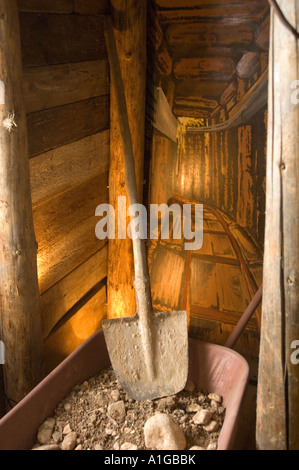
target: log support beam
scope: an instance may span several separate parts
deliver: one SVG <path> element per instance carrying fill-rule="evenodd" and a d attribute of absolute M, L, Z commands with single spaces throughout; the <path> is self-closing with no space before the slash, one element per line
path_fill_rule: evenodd
<path fill-rule="evenodd" d="M 5 347 L 5 357 L 4 376 L 6 396 L 12 404 L 20 401 L 42 378 L 43 364 L 43 351 L 36 256 L 37 247 L 34 236 L 27 141 L 26 117 L 22 87 L 22 65 L 17 0 L 0 0 L 0 7 L 0 114 L 0 307 L 0 338 Z"/>
<path fill-rule="evenodd" d="M 115 37 L 125 91 L 130 129 L 131 133 L 135 163 L 135 169 L 140 203 L 143 191 L 144 144 L 145 128 L 146 67 L 146 2 L 138 2 L 130 0 L 112 0 L 112 18 Z M 134 270 L 132 243 L 130 239 L 120 240 L 109 240 L 108 273 L 108 318 L 134 315 L 136 311 L 135 293 L 133 284 Z M 109 203 L 115 208 L 116 218 L 118 213 L 117 206 L 118 196 L 126 196 L 124 169 L 124 157 L 120 129 L 120 123 L 116 103 L 115 85 L 112 79 L 111 88 L 110 162 Z"/>
<path fill-rule="evenodd" d="M 268 130 L 266 224 L 263 293 L 263 302 L 258 387 L 256 440 L 258 449 L 265 450 L 298 450 L 299 438 L 299 403 L 298 399 L 299 379 L 298 349 L 299 339 L 299 291 L 298 287 L 299 273 L 299 208 L 298 203 L 299 197 L 298 130 L 299 126 L 298 77 L 299 55 L 298 38 L 277 13 L 272 7 L 271 16 L 270 57 L 269 72 L 269 107 Z M 279 6 L 287 21 L 297 32 L 299 27 L 298 5 L 296 0 L 279 0 Z"/>

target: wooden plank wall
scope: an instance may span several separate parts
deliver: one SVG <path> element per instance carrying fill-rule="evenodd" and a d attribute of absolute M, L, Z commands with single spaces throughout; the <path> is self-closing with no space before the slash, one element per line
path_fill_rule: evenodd
<path fill-rule="evenodd" d="M 105 0 L 66 0 L 62 1 L 44 0 L 19 0 L 24 80 L 24 88 L 27 117 L 32 194 L 35 232 L 38 245 L 38 268 L 47 371 L 55 366 L 100 326 L 102 318 L 106 313 L 106 289 L 103 281 L 107 275 L 107 244 L 95 238 L 95 227 L 97 220 L 94 215 L 97 205 L 108 202 L 109 138 L 110 115 L 109 108 L 109 71 L 103 31 L 101 14 L 108 12 L 109 2 Z"/>

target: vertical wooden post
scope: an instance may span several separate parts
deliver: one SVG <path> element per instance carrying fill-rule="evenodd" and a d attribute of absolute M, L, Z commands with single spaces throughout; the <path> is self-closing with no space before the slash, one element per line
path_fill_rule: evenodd
<path fill-rule="evenodd" d="M 142 198 L 143 186 L 144 144 L 145 126 L 146 69 L 146 1 L 112 0 L 112 19 L 126 97 L 129 122 L 132 140 L 135 163 L 135 169 L 140 203 Z M 108 318 L 133 315 L 136 311 L 135 293 L 133 284 L 134 270 L 132 244 L 130 239 L 121 240 L 117 239 L 109 241 L 108 271 Z M 114 82 L 111 86 L 111 124 L 110 137 L 111 155 L 109 188 L 110 196 L 110 203 L 115 209 L 117 218 L 118 214 L 117 208 L 118 196 L 126 196 L 123 151 L 119 127 L 119 118 L 115 101 Z"/>
<path fill-rule="evenodd" d="M 0 0 L 0 83 L 1 87 L 0 118 L 0 338 L 5 344 L 5 362 L 4 371 L 6 396 L 13 402 L 18 402 L 32 389 L 41 378 L 42 370 L 42 341 L 36 257 L 36 245 L 33 226 L 26 124 L 26 117 L 22 91 L 22 63 L 17 0 Z"/>
<path fill-rule="evenodd" d="M 299 341 L 299 261 L 299 188 L 298 184 L 299 176 L 298 133 L 299 124 L 298 83 L 298 38 L 282 20 L 273 8 L 271 14 L 270 62 L 269 70 L 269 110 L 268 133 L 266 225 L 265 244 L 263 306 L 258 385 L 257 418 L 256 440 L 258 448 L 262 450 L 273 450 L 298 449 L 299 439 L 299 402 L 298 398 L 299 378 L 299 366 L 294 359 L 293 341 Z M 294 0 L 280 0 L 279 5 L 288 22 L 298 31 L 299 25 L 298 3 Z"/>

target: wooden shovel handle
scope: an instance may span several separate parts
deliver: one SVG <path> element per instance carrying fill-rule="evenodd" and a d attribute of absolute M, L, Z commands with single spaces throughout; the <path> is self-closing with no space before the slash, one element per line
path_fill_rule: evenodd
<path fill-rule="evenodd" d="M 104 30 L 111 72 L 115 88 L 116 100 L 118 109 L 120 130 L 124 153 L 125 180 L 129 204 L 138 204 L 138 196 L 133 149 L 128 117 L 125 93 L 117 51 L 112 23 L 110 15 L 104 18 Z M 135 275 L 135 284 L 137 307 L 138 312 L 141 321 L 144 320 L 146 324 L 152 311 L 151 295 L 147 259 L 145 241 L 138 238 L 133 240 L 134 261 Z"/>

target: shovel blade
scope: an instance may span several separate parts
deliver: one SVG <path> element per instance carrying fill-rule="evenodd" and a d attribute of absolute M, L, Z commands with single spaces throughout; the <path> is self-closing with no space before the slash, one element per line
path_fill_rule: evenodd
<path fill-rule="evenodd" d="M 103 321 L 103 330 L 112 366 L 120 385 L 129 396 L 138 401 L 147 400 L 168 396 L 178 393 L 185 387 L 188 373 L 188 340 L 187 315 L 185 311 L 153 313 L 150 330 L 153 355 L 154 378 L 151 378 L 146 367 L 138 314 L 133 317 L 115 319 Z"/>

